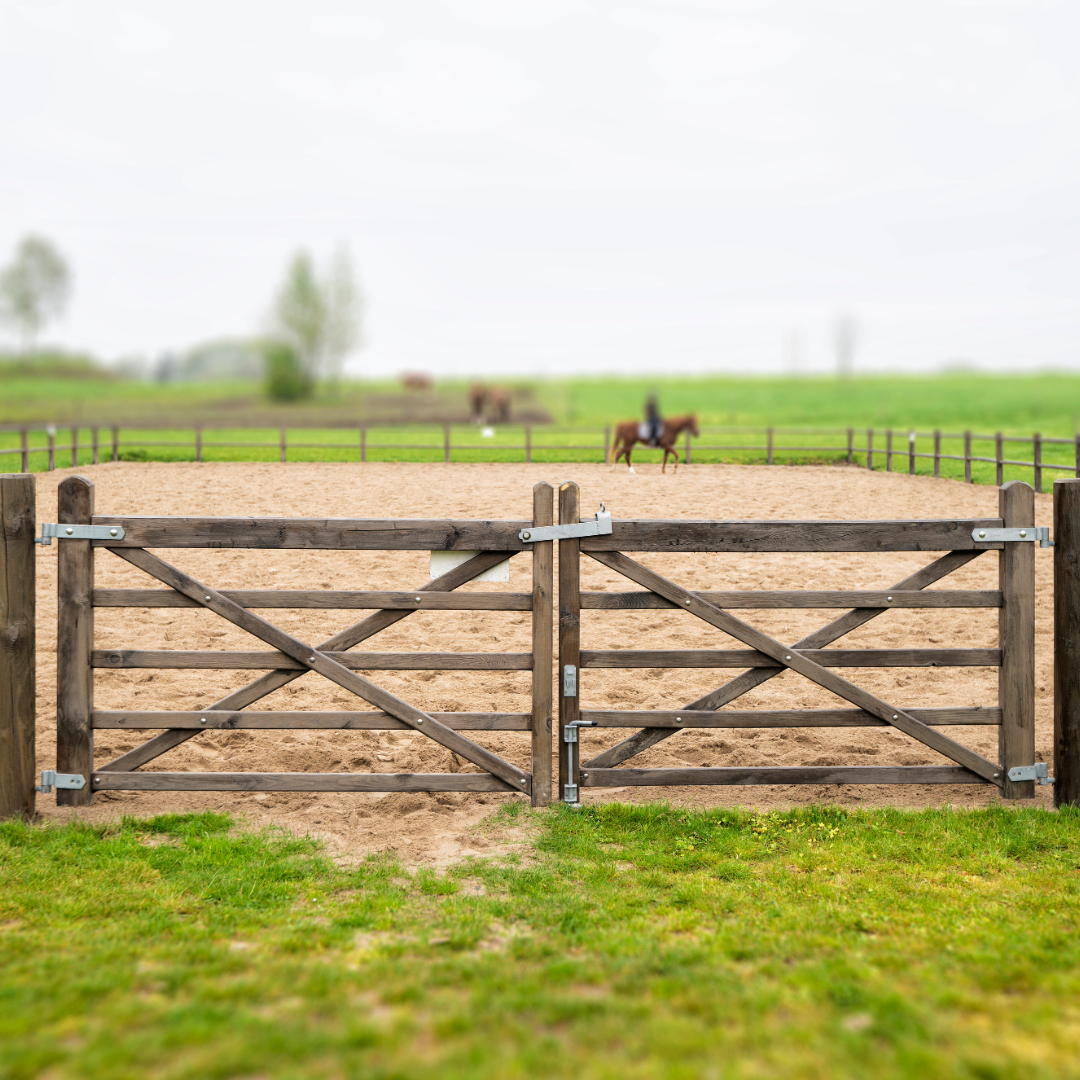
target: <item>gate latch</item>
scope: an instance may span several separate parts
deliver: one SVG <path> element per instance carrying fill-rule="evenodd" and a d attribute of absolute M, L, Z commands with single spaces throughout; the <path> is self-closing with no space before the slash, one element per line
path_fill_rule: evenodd
<path fill-rule="evenodd" d="M 1008 771 L 1008 778 L 1012 781 L 1038 781 L 1039 785 L 1044 786 L 1054 784 L 1054 779 L 1048 776 L 1048 763 L 1037 763 L 1033 765 L 1012 767 Z"/>
<path fill-rule="evenodd" d="M 1044 548 L 1053 547 L 1054 543 L 1050 538 L 1050 532 L 1049 527 L 1040 527 L 1035 526 L 1022 528 L 979 528 L 973 529 L 971 535 L 973 540 L 978 543 L 1001 542 L 1038 542 L 1040 547 Z"/>
<path fill-rule="evenodd" d="M 580 809 L 579 792 L 579 785 L 572 782 L 578 770 L 575 766 L 575 747 L 579 744 L 578 727 L 597 727 L 596 721 L 589 721 L 575 720 L 564 726 L 562 734 L 562 740 L 566 749 L 566 774 L 571 781 L 563 784 L 563 801 L 572 809 Z"/>
<path fill-rule="evenodd" d="M 81 774 L 73 774 L 59 773 L 54 770 L 42 770 L 42 784 L 35 786 L 35 791 L 47 794 L 51 792 L 53 788 L 79 790 L 86 786 L 86 777 Z"/>
<path fill-rule="evenodd" d="M 563 524 L 548 526 L 530 527 L 519 532 L 519 539 L 524 542 L 534 542 L 558 540 L 612 534 L 611 514 L 606 509 L 605 503 L 601 503 L 599 512 L 595 515 L 595 519 L 574 524 Z"/>
<path fill-rule="evenodd" d="M 35 543 L 47 546 L 51 545 L 53 537 L 60 538 L 101 540 L 122 540 L 126 534 L 121 526 L 103 526 L 95 525 L 42 523 L 42 536 L 35 539 Z"/>

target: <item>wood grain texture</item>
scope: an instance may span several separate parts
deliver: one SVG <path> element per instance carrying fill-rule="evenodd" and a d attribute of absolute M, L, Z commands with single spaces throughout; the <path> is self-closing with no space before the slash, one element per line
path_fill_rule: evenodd
<path fill-rule="evenodd" d="M 36 659 L 36 567 L 34 538 L 36 530 L 35 479 L 32 474 L 0 474 L 0 819 L 17 818 L 30 822 L 35 813 L 36 757 L 35 751 Z"/>
<path fill-rule="evenodd" d="M 94 650 L 91 661 L 94 667 L 115 669 L 136 668 L 179 669 L 310 670 L 309 664 L 299 662 L 281 652 L 212 650 L 187 651 L 181 650 Z M 350 670 L 531 670 L 533 661 L 531 653 L 386 653 L 319 650 L 326 656 Z"/>
<path fill-rule="evenodd" d="M 381 711 L 232 711 L 210 710 L 166 711 L 97 710 L 92 715 L 92 725 L 99 729 L 139 730 L 148 729 L 229 730 L 285 730 L 296 729 L 319 730 L 411 730 L 410 726 Z M 430 715 L 453 730 L 531 730 L 532 718 L 530 713 L 473 713 L 432 711 Z"/>
<path fill-rule="evenodd" d="M 88 779 L 93 766 L 93 730 L 91 724 L 93 705 L 93 674 L 91 663 L 94 629 L 92 598 L 94 574 L 94 554 L 91 540 L 56 540 L 58 595 L 57 626 L 57 771 L 85 775 Z M 82 476 L 69 476 L 62 481 L 58 490 L 58 524 L 89 524 L 93 517 L 94 489 L 93 482 Z M 82 790 L 56 789 L 57 806 L 87 806 L 94 801 L 89 781 Z"/>
<path fill-rule="evenodd" d="M 1034 603 L 1035 545 L 1030 543 L 1008 543 L 998 555 L 999 587 L 1003 597 L 1003 605 L 999 612 L 999 645 L 1003 656 L 999 675 L 999 704 L 1003 713 L 1003 721 L 999 731 L 999 757 L 1005 776 L 1002 792 L 1004 798 L 1034 798 L 1034 781 L 1013 782 L 1007 779 L 1007 770 L 1018 765 L 1031 765 L 1035 760 L 1035 618 Z M 1010 481 L 999 489 L 999 507 L 1006 527 L 1034 527 L 1034 490 L 1022 481 Z"/>
<path fill-rule="evenodd" d="M 444 610 L 467 610 L 523 611 L 532 609 L 533 597 L 525 593 L 436 593 L 388 591 L 288 590 L 222 590 L 221 594 L 246 608 L 259 609 L 305 609 L 344 610 L 365 609 L 419 611 Z M 149 608 L 198 608 L 202 605 L 174 590 L 155 589 L 95 589 L 92 600 L 95 607 Z"/>
<path fill-rule="evenodd" d="M 548 806 L 552 799 L 552 744 L 553 698 L 552 689 L 554 574 L 554 541 L 533 543 L 532 564 L 533 586 L 530 604 L 532 611 L 532 703 L 531 744 L 532 806 Z M 554 519 L 554 491 L 549 483 L 539 482 L 533 488 L 533 526 L 552 526 Z"/>
<path fill-rule="evenodd" d="M 988 782 L 977 774 L 965 768 L 953 766 L 835 766 L 806 766 L 802 767 L 761 767 L 626 769 L 583 768 L 581 782 L 584 787 L 731 785 L 848 784 L 983 784 Z"/>
<path fill-rule="evenodd" d="M 990 608 L 1002 606 L 1001 593 L 997 590 L 879 590 L 873 591 L 742 591 L 733 592 L 697 591 L 697 596 L 721 608 L 756 610 L 778 609 L 895 608 L 935 609 L 942 608 Z M 606 610 L 675 609 L 677 605 L 647 590 L 616 593 L 600 592 L 581 592 L 581 606 L 583 610 Z"/>
<path fill-rule="evenodd" d="M 486 792 L 519 790 L 497 777 L 486 773 L 411 774 L 281 773 L 116 772 L 100 771 L 93 774 L 93 790 L 182 791 L 297 791 L 320 792 Z"/>
<path fill-rule="evenodd" d="M 687 728 L 781 728 L 804 727 L 810 728 L 885 727 L 890 726 L 870 713 L 857 709 L 767 710 L 727 710 L 706 712 L 690 710 L 598 710 L 582 709 L 581 719 L 593 721 L 600 727 L 612 728 L 645 726 L 670 728 L 676 730 Z M 961 707 L 957 708 L 917 708 L 904 710 L 924 723 L 933 726 L 960 725 L 996 725 L 1001 723 L 1001 710 L 997 708 Z"/>
<path fill-rule="evenodd" d="M 1000 665 L 1002 655 L 999 649 L 867 649 L 804 649 L 796 650 L 804 657 L 829 668 L 846 667 L 991 667 Z M 787 666 L 763 653 L 750 650 L 581 650 L 581 666 L 587 668 L 697 668 L 782 667 Z"/>
<path fill-rule="evenodd" d="M 1053 790 L 1055 806 L 1080 806 L 1080 479 L 1069 478 L 1055 481 L 1053 485 L 1054 585 L 1054 758 L 1052 771 L 1055 781 Z"/>
<path fill-rule="evenodd" d="M 567 755 L 563 735 L 566 725 L 579 718 L 579 696 L 566 697 L 563 692 L 564 686 L 563 673 L 566 665 L 573 665 L 578 671 L 578 696 L 581 691 L 580 665 L 580 540 L 576 539 L 559 540 L 559 656 L 556 677 L 559 705 L 558 747 L 559 769 L 558 789 L 554 798 L 561 800 L 567 783 L 574 782 L 567 767 Z M 559 520 L 560 524 L 575 523 L 580 520 L 580 493 L 578 484 L 568 481 L 559 487 Z"/>

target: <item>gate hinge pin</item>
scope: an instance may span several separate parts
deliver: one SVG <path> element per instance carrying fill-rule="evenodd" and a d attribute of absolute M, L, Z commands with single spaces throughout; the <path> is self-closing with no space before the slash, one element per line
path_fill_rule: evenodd
<path fill-rule="evenodd" d="M 86 777 L 81 774 L 73 774 L 59 773 L 54 770 L 42 770 L 42 781 L 40 785 L 35 786 L 35 791 L 47 794 L 51 792 L 53 788 L 62 789 L 80 790 L 86 786 Z"/>
<path fill-rule="evenodd" d="M 1008 771 L 1008 778 L 1012 781 L 1037 781 L 1040 786 L 1054 785 L 1055 779 L 1048 776 L 1048 764 L 1040 762 L 1033 765 L 1012 767 Z"/>

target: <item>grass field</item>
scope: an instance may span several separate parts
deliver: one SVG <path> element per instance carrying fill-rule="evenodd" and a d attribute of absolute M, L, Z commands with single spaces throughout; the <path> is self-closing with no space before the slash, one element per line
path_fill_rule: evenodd
<path fill-rule="evenodd" d="M 134 821 L 110 827 L 0 825 L 0 1073 L 11 1080 L 86 1078 L 513 1078 L 933 1078 L 1080 1077 L 1080 813 L 1003 809 L 971 812 L 813 809 L 763 814 L 728 810 L 697 813 L 652 805 L 532 812 L 519 803 L 503 809 L 491 825 L 507 838 L 532 837 L 534 855 L 464 863 L 444 873 L 404 870 L 388 853 L 342 868 L 309 839 L 240 830 L 213 814 Z"/>

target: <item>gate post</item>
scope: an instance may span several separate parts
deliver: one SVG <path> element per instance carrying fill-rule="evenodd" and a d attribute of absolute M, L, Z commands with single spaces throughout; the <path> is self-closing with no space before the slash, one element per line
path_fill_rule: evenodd
<path fill-rule="evenodd" d="M 1005 543 L 999 554 L 999 585 L 1002 595 L 1002 606 L 999 610 L 999 645 L 1002 655 L 999 671 L 999 704 L 1002 710 L 1002 722 L 999 731 L 999 757 L 1005 774 L 1002 795 L 1006 799 L 1034 798 L 1034 781 L 1009 781 L 1006 775 L 1011 767 L 1034 764 L 1034 697 L 1035 685 L 1034 662 L 1034 580 L 1035 544 Z M 1021 481 L 1010 481 L 999 489 L 999 511 L 1005 527 L 1034 528 L 1034 493 L 1032 487 Z"/>
<path fill-rule="evenodd" d="M 35 758 L 35 599 L 35 477 L 31 474 L 0 475 L 0 819 L 15 817 L 31 820 L 35 812 L 36 763 Z"/>
<path fill-rule="evenodd" d="M 91 540 L 65 539 L 57 541 L 58 608 L 57 619 L 57 771 L 84 775 L 87 781 L 83 789 L 57 789 L 57 806 L 83 806 L 92 804 L 93 736 L 91 717 L 93 702 L 93 671 L 91 667 L 91 654 L 93 643 L 93 605 L 94 554 Z M 94 487 L 92 481 L 82 476 L 70 476 L 61 483 L 58 492 L 58 524 L 91 524 L 94 510 Z"/>
<path fill-rule="evenodd" d="M 1055 806 L 1080 806 L 1080 478 L 1058 479 L 1053 484 L 1054 524 L 1054 761 L 1053 765 Z"/>
<path fill-rule="evenodd" d="M 575 782 L 567 771 L 564 751 L 563 733 L 567 725 L 579 719 L 580 653 L 580 539 L 572 538 L 559 540 L 559 658 L 557 676 L 559 691 L 559 726 L 558 737 L 559 757 L 558 790 L 554 796 L 560 801 L 563 797 L 565 784 Z M 578 484 L 568 480 L 559 486 L 559 524 L 577 524 L 580 520 L 580 496 Z M 573 666 L 575 676 L 572 694 L 568 696 L 563 692 L 569 688 L 564 676 L 567 666 Z"/>
<path fill-rule="evenodd" d="M 532 806 L 547 806 L 552 800 L 552 694 L 553 572 L 554 540 L 532 544 L 533 589 L 532 636 L 533 670 L 532 675 L 532 724 L 531 747 Z M 549 526 L 553 524 L 553 488 L 548 482 L 538 482 L 533 489 L 533 526 Z"/>

